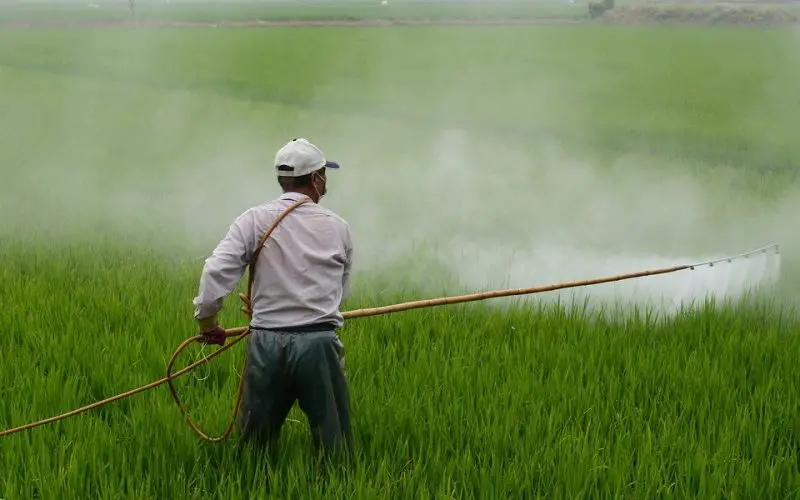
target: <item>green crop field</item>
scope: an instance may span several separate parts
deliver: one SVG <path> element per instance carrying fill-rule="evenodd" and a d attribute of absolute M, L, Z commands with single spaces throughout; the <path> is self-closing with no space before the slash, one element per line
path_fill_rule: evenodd
<path fill-rule="evenodd" d="M 573 25 L 564 26 L 235 28 L 199 29 L 4 29 L 0 40 L 0 431 L 59 414 L 159 379 L 179 342 L 196 333 L 191 306 L 204 260 L 239 213 L 280 193 L 270 164 L 276 150 L 291 137 L 306 136 L 343 165 L 329 176 L 329 194 L 322 202 L 351 222 L 357 274 L 344 310 L 513 286 L 533 286 L 699 261 L 776 242 L 781 245 L 781 275 L 777 285 L 743 303 L 720 302 L 636 315 L 627 308 L 605 309 L 553 293 L 432 308 L 349 321 L 339 333 L 347 350 L 357 457 L 344 467 L 327 469 L 313 462 L 305 416 L 295 407 L 285 425 L 276 462 L 237 444 L 237 434 L 217 445 L 194 436 L 164 386 L 63 421 L 0 438 L 0 499 L 133 498 L 287 498 L 794 498 L 800 493 L 800 373 L 800 321 L 794 307 L 800 295 L 800 242 L 795 223 L 800 203 L 800 151 L 796 129 L 800 113 L 800 37 L 795 29 Z M 243 342 L 175 383 L 192 416 L 211 435 L 221 434 L 230 419 L 245 348 Z M 678 294 L 700 271 L 686 271 L 670 277 L 645 279 L 629 300 L 661 292 Z M 222 313 L 225 327 L 243 326 L 247 321 L 234 292 Z M 178 363 L 183 367 L 213 349 L 192 345 Z M 726 263 L 708 279 L 725 284 Z M 605 298 L 615 287 L 595 288 Z"/>

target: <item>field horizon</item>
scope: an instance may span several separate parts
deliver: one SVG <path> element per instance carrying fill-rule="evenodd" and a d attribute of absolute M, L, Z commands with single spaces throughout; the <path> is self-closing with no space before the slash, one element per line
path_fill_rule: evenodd
<path fill-rule="evenodd" d="M 470 0 L 427 1 L 405 0 L 310 0 L 303 1 L 257 0 L 228 2 L 179 0 L 102 0 L 94 2 L 71 0 L 7 0 L 0 3 L 0 26 L 6 29 L 21 28 L 180 28 L 201 27 L 218 28 L 359 27 L 446 26 L 504 26 L 601 25 L 730 26 L 765 28 L 775 27 L 796 29 L 800 24 L 800 0 L 779 0 L 763 2 L 745 0 L 728 2 L 679 0 L 605 0 L 599 3 L 588 0 L 542 0 L 538 1 L 500 0 L 477 2 Z M 591 6 L 612 2 L 605 12 L 592 14 Z"/>

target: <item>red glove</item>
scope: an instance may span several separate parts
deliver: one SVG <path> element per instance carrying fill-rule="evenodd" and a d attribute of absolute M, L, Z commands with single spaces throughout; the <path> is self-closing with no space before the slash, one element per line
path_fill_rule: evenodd
<path fill-rule="evenodd" d="M 200 333 L 201 337 L 198 341 L 204 344 L 215 344 L 221 346 L 225 344 L 226 340 L 226 330 L 220 327 L 221 326 L 217 326 L 209 330 L 207 330 Z"/>
<path fill-rule="evenodd" d="M 197 340 L 204 344 L 209 344 L 224 345 L 226 340 L 225 334 L 225 330 L 219 326 L 216 315 L 212 315 L 212 316 L 198 321 L 198 325 L 200 329 L 201 338 Z"/>

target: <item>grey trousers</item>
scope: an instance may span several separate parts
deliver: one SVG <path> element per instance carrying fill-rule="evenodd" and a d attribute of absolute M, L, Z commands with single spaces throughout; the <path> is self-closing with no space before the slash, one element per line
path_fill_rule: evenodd
<path fill-rule="evenodd" d="M 295 332 L 253 329 L 248 339 L 246 371 L 242 399 L 237 417 L 237 421 L 243 440 L 255 439 L 259 444 L 266 444 L 274 448 L 289 412 L 296 400 L 308 419 L 314 446 L 317 450 L 330 451 L 341 447 L 350 448 L 351 440 L 350 408 L 348 383 L 344 370 L 344 347 L 335 331 L 331 328 L 320 331 Z"/>

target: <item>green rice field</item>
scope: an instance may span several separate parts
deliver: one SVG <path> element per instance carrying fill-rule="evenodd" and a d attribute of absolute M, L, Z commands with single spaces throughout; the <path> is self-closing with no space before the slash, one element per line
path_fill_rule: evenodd
<path fill-rule="evenodd" d="M 351 388 L 356 454 L 353 462 L 330 468 L 313 462 L 306 418 L 296 406 L 285 424 L 276 461 L 238 444 L 236 431 L 224 443 L 205 443 L 189 430 L 165 385 L 75 417 L 0 438 L 0 499 L 313 498 L 798 498 L 800 494 L 800 322 L 795 307 L 800 294 L 800 239 L 796 232 L 799 202 L 800 36 L 796 29 L 579 25 L 463 26 L 90 29 L 0 29 L 0 431 L 72 410 L 164 377 L 169 358 L 182 340 L 196 333 L 191 306 L 204 260 L 240 212 L 280 194 L 271 163 L 276 150 L 292 137 L 307 137 L 343 166 L 330 174 L 324 203 L 352 224 L 356 272 L 345 310 L 508 287 L 533 286 L 701 261 L 708 256 L 735 254 L 773 242 L 782 246 L 779 282 L 742 303 L 721 299 L 674 311 L 629 305 L 643 291 L 619 300 L 608 286 L 596 290 L 618 307 L 603 309 L 553 293 L 452 305 L 350 320 L 341 331 Z M 220 435 L 230 419 L 244 354 L 244 342 L 175 382 L 192 418 L 210 435 Z M 665 278 L 645 278 L 641 285 L 646 292 L 677 294 L 697 270 Z M 244 290 L 244 279 L 220 315 L 226 328 L 246 325 L 236 293 Z M 585 18 L 586 4 L 546 5 L 573 19 Z M 183 353 L 181 367 L 214 350 L 194 344 Z M 326 7 L 305 7 L 304 18 L 326 18 Z M 731 286 L 725 265 L 707 279 Z M 358 17 L 359 7 L 342 7 L 337 18 Z M 46 11 L 37 19 L 58 19 L 64 12 Z M 551 17 L 534 6 L 524 16 Z"/>

